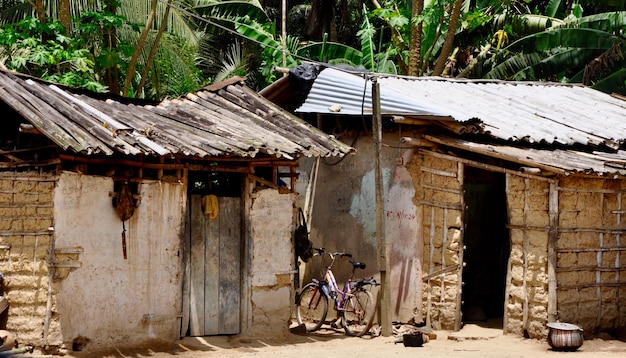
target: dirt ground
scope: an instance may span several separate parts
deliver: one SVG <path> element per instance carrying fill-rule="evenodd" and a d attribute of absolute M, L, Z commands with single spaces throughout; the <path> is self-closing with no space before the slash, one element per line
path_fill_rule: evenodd
<path fill-rule="evenodd" d="M 236 336 L 232 337 L 188 337 L 173 344 L 156 343 L 137 348 L 117 348 L 96 352 L 77 352 L 63 358 L 133 358 L 152 357 L 156 358 L 227 357 L 351 357 L 412 357 L 421 356 L 431 358 L 501 358 L 534 357 L 617 358 L 626 358 L 626 342 L 618 340 L 605 340 L 597 338 L 584 341 L 583 346 L 575 352 L 553 351 L 544 340 L 525 339 L 502 334 L 500 330 L 488 329 L 470 325 L 465 327 L 459 332 L 435 331 L 436 339 L 431 339 L 420 347 L 405 347 L 400 341 L 402 335 L 358 338 L 345 336 L 341 330 L 323 329 L 315 333 L 299 334 L 290 334 L 280 339 L 245 338 Z"/>

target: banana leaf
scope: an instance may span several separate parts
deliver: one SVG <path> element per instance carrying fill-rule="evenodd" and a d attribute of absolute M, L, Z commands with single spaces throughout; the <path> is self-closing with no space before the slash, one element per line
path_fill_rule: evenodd
<path fill-rule="evenodd" d="M 562 51 L 542 59 L 539 63 L 524 69 L 516 74 L 513 79 L 516 80 L 542 80 L 566 71 L 571 71 L 580 68 L 584 68 L 585 65 L 594 59 L 600 54 L 596 51 L 587 49 L 581 49 L 575 48 Z"/>
<path fill-rule="evenodd" d="M 593 29 L 575 28 L 554 28 L 546 31 L 527 36 L 514 42 L 504 49 L 514 53 L 521 52 L 527 53 L 545 51 L 555 48 L 560 47 L 587 48 L 592 49 L 607 49 L 611 47 L 617 39 L 617 37 L 607 32 Z"/>
<path fill-rule="evenodd" d="M 594 83 L 591 87 L 606 93 L 617 93 L 622 95 L 626 95 L 626 69 L 623 68 L 618 71 L 613 73 L 606 77 Z"/>
<path fill-rule="evenodd" d="M 487 73 L 484 77 L 492 79 L 519 80 L 541 80 L 564 71 L 573 71 L 584 66 L 602 53 L 602 50 L 593 49 L 565 48 L 547 55 L 541 53 L 535 52 L 527 54 L 519 54 L 512 57 L 503 62 Z"/>
<path fill-rule="evenodd" d="M 332 42 L 328 42 L 324 43 L 320 42 L 313 42 L 300 48 L 297 53 L 300 56 L 320 61 L 321 62 L 336 62 L 340 60 L 342 64 L 350 64 L 354 66 L 358 66 L 362 64 L 363 58 L 363 54 L 358 50 L 343 44 Z"/>
<path fill-rule="evenodd" d="M 375 55 L 376 47 L 373 38 L 376 33 L 376 31 L 369 21 L 366 13 L 367 11 L 364 5 L 364 12 L 363 21 L 361 29 L 357 34 L 361 41 L 361 52 L 363 56 L 362 65 L 367 69 L 374 72 L 375 64 Z"/>
<path fill-rule="evenodd" d="M 581 18 L 566 22 L 564 26 L 571 27 L 586 28 L 599 30 L 609 32 L 621 30 L 626 26 L 626 11 L 603 13 L 587 16 Z"/>
<path fill-rule="evenodd" d="M 240 22 L 235 22 L 235 26 L 237 31 L 249 39 L 257 43 L 266 51 L 270 54 L 273 62 L 277 65 L 282 63 L 283 55 L 282 56 L 283 50 L 282 45 L 280 42 L 273 38 L 272 34 L 264 30 L 260 24 L 252 21 L 248 23 Z M 299 63 L 287 49 L 286 60 L 286 66 L 290 68 L 295 68 Z"/>
<path fill-rule="evenodd" d="M 561 0 L 550 0 L 544 12 L 546 16 L 553 17 L 555 17 L 559 12 L 563 12 L 565 3 L 565 1 Z"/>
<path fill-rule="evenodd" d="M 498 29 L 503 28 L 506 22 L 511 24 L 513 33 L 523 36 L 543 31 L 554 26 L 561 26 L 565 24 L 565 21 L 553 17 L 542 15 L 529 14 L 519 15 L 514 15 L 512 19 L 506 18 L 511 15 L 501 14 L 494 16 L 493 25 Z"/>

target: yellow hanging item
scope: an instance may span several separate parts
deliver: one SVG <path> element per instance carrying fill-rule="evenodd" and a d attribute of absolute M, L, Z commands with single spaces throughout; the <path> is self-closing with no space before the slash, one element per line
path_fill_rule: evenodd
<path fill-rule="evenodd" d="M 218 215 L 219 207 L 218 200 L 217 196 L 210 194 L 212 195 L 207 195 L 202 198 L 202 205 L 205 216 L 206 215 L 211 219 L 215 219 Z"/>

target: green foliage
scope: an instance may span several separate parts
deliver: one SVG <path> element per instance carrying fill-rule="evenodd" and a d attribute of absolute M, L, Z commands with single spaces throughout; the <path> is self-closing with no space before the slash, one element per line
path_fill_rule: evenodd
<path fill-rule="evenodd" d="M 240 18 L 247 18 L 255 22 L 263 24 L 269 22 L 269 18 L 265 12 L 261 4 L 255 0 L 245 1 L 247 0 L 227 0 L 221 1 L 214 0 L 210 1 L 201 1 L 194 7 L 194 11 L 207 19 L 218 21 L 223 20 L 229 22 L 233 19 Z"/>
<path fill-rule="evenodd" d="M 361 51 L 363 55 L 362 65 L 367 69 L 371 71 L 375 70 L 375 56 L 376 47 L 373 38 L 376 33 L 376 31 L 371 24 L 367 16 L 364 16 L 363 23 L 361 29 L 357 34 L 361 42 Z"/>
<path fill-rule="evenodd" d="M 17 23 L 3 26 L 0 30 L 0 61 L 10 70 L 29 74 L 36 77 L 70 86 L 86 88 L 102 92 L 106 90 L 104 86 L 99 84 L 94 58 L 90 52 L 85 48 L 85 44 L 82 38 L 65 36 L 64 29 L 59 22 L 51 22 L 43 24 L 34 18 L 27 18 Z"/>
<path fill-rule="evenodd" d="M 331 64 L 347 64 L 358 68 L 363 61 L 363 56 L 362 52 L 349 46 L 343 44 L 330 42 L 311 42 L 308 44 L 300 48 L 297 53 L 299 56 L 321 62 L 327 62 Z"/>
<path fill-rule="evenodd" d="M 105 10 L 101 12 L 89 11 L 84 12 L 82 16 L 75 21 L 74 34 L 80 37 L 91 53 L 96 64 L 96 71 L 100 72 L 104 70 L 110 69 L 124 64 L 124 59 L 132 55 L 133 47 L 128 41 L 120 39 L 116 33 L 126 27 L 130 31 L 139 31 L 139 25 L 129 22 L 122 15 L 117 15 Z M 108 44 L 102 39 L 109 39 Z M 112 45 L 113 41 L 115 44 L 114 48 Z"/>
<path fill-rule="evenodd" d="M 263 76 L 269 84 L 275 79 L 275 74 L 274 67 L 283 65 L 283 47 L 280 41 L 275 39 L 272 33 L 261 24 L 248 18 L 240 18 L 235 21 L 235 26 L 238 32 L 259 45 L 262 49 L 262 57 L 261 71 Z M 292 68 L 297 66 L 299 63 L 294 57 L 292 51 L 286 50 L 285 53 L 286 67 Z M 286 40 L 287 42 L 294 43 L 294 41 Z"/>

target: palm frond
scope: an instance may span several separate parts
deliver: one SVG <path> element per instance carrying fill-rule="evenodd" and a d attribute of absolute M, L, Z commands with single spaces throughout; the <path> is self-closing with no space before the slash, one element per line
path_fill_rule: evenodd
<path fill-rule="evenodd" d="M 197 14 L 209 19 L 232 19 L 240 17 L 247 17 L 258 22 L 265 22 L 269 21 L 269 17 L 259 2 L 254 0 L 249 1 L 243 0 L 226 0 L 224 1 L 205 1 L 194 6 L 194 10 Z"/>
<path fill-rule="evenodd" d="M 33 9 L 28 1 L 18 4 L 9 8 L 0 11 L 0 26 L 7 24 L 14 23 L 18 22 L 28 16 L 33 14 Z"/>
<path fill-rule="evenodd" d="M 222 68 L 217 74 L 214 80 L 215 82 L 219 82 L 225 80 L 234 76 L 241 70 L 245 71 L 246 65 L 245 59 L 242 55 L 241 45 L 238 40 L 236 41 L 229 46 L 222 59 Z"/>

